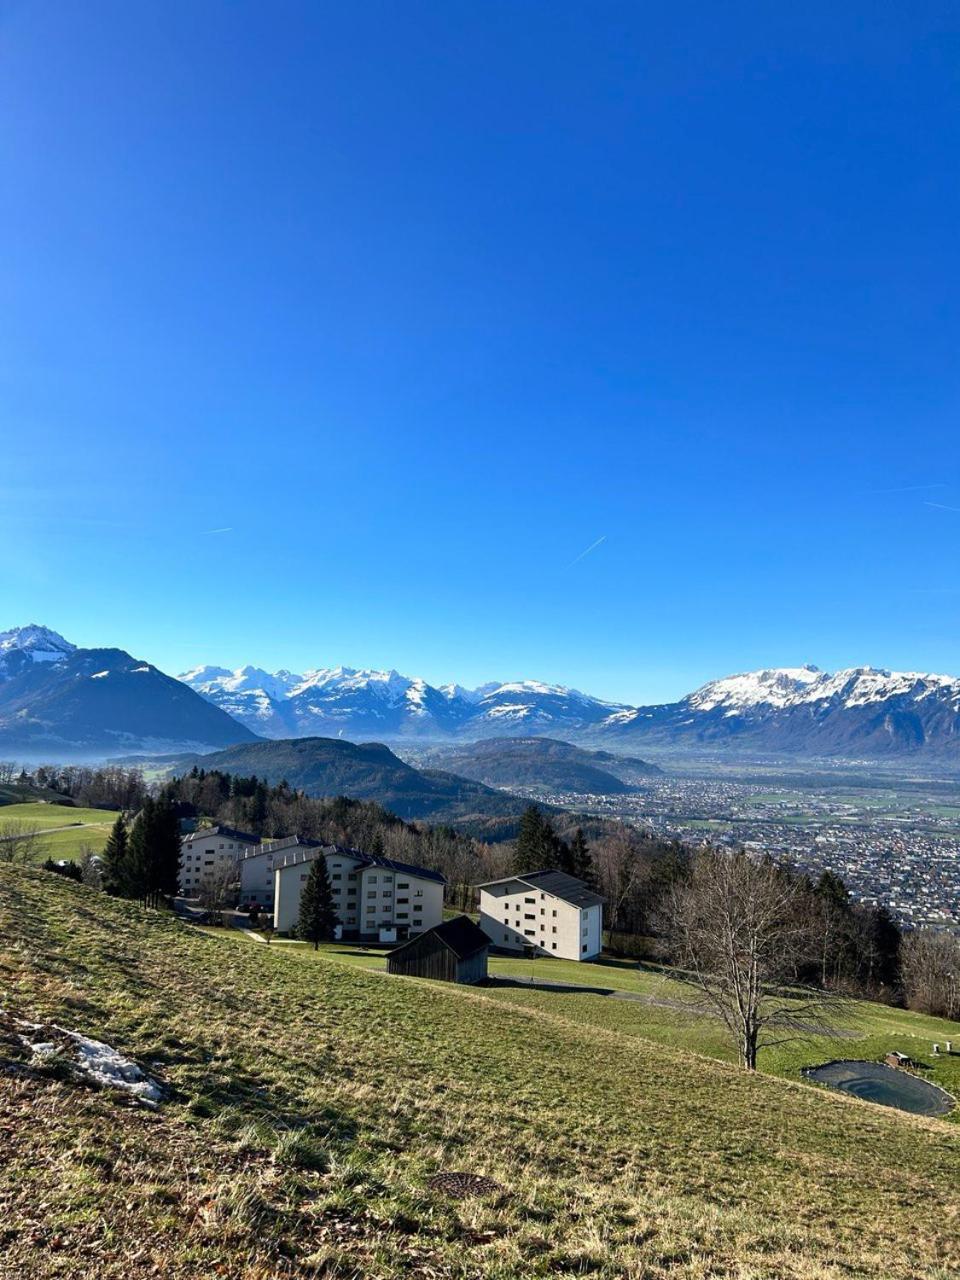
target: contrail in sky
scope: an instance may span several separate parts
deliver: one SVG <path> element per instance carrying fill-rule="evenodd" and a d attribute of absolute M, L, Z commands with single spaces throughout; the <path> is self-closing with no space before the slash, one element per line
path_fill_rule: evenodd
<path fill-rule="evenodd" d="M 576 557 L 570 563 L 567 567 L 572 567 L 581 561 L 587 556 L 601 545 L 606 539 L 607 535 L 602 535 L 598 539 L 584 550 Z"/>
<path fill-rule="evenodd" d="M 960 513 L 960 507 L 924 500 L 924 505 L 943 510 L 953 512 Z"/>
<path fill-rule="evenodd" d="M 206 534 L 221 534 L 232 531 L 232 527 L 223 527 L 225 528 L 220 528 L 203 531 L 202 532 Z"/>

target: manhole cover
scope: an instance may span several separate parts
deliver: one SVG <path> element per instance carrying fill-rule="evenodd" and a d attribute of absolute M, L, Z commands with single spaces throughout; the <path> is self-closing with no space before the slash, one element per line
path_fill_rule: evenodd
<path fill-rule="evenodd" d="M 445 1171 L 437 1174 L 430 1178 L 428 1184 L 432 1189 L 457 1198 L 496 1194 L 502 1193 L 504 1189 L 502 1185 L 486 1176 L 464 1172 Z"/>

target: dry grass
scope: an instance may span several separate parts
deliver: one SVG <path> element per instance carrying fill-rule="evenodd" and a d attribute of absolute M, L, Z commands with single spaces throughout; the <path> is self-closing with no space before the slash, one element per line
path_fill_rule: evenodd
<path fill-rule="evenodd" d="M 31 1280 L 55 1276 L 352 1277 L 388 1280 L 405 1276 L 510 1279 L 563 1274 L 655 1280 L 893 1277 L 946 1280 L 960 1243 L 957 1197 L 960 1137 L 955 1128 L 856 1104 L 650 1044 L 613 1028 L 582 1026 L 544 1010 L 495 1003 L 479 994 L 383 977 L 331 963 L 305 965 L 297 952 L 202 933 L 40 872 L 1 868 L 0 878 L 0 980 L 6 1005 L 20 1017 L 49 1018 L 114 1044 L 170 1084 L 175 1097 L 156 1117 L 55 1080 L 0 1078 L 1 1277 Z M 429 1189 L 429 1178 L 445 1168 L 485 1174 L 505 1187 L 502 1196 L 457 1201 Z"/>

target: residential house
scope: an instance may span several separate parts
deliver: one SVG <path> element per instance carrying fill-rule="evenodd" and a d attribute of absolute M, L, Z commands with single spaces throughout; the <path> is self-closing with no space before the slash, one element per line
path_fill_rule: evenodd
<path fill-rule="evenodd" d="M 186 897 L 197 897 L 205 886 L 221 883 L 228 870 L 236 865 L 243 851 L 255 846 L 260 842 L 257 836 L 223 825 L 199 828 L 182 836 L 179 872 L 179 893 Z"/>
<path fill-rule="evenodd" d="M 398 862 L 388 858 L 338 846 L 296 848 L 279 855 L 274 863 L 274 925 L 279 933 L 293 933 L 297 926 L 302 888 L 308 877 L 311 862 L 321 854 L 325 857 L 341 936 L 368 941 L 392 942 L 420 933 L 442 922 L 444 879 L 438 872 Z"/>
<path fill-rule="evenodd" d="M 392 973 L 469 984 L 483 983 L 486 979 L 489 940 L 486 934 L 464 914 L 441 923 L 410 939 L 390 952 L 387 957 L 388 972 Z"/>
<path fill-rule="evenodd" d="M 602 946 L 602 912 L 603 898 L 574 876 L 557 870 L 544 870 L 480 884 L 480 927 L 497 948 L 522 952 L 530 949 L 553 956 L 576 961 L 589 960 L 600 953 Z"/>

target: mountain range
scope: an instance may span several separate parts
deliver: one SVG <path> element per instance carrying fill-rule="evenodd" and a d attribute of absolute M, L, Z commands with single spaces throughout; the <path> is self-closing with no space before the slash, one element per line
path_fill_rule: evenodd
<path fill-rule="evenodd" d="M 233 671 L 218 667 L 199 667 L 180 676 L 183 682 L 261 736 L 294 736 L 309 734 L 375 735 L 385 739 L 468 740 L 489 737 L 560 736 L 625 751 L 633 745 L 663 749 L 832 756 L 871 757 L 920 752 L 951 756 L 960 746 L 960 679 L 952 676 L 894 672 L 863 666 L 830 674 L 812 666 L 770 669 L 720 678 L 673 703 L 636 707 L 604 701 L 573 689 L 531 680 L 486 684 L 471 690 L 458 685 L 435 686 L 397 673 L 346 668 L 318 669 L 299 675 L 284 671 L 271 674 L 250 665 Z"/>
<path fill-rule="evenodd" d="M 117 648 L 81 649 L 45 626 L 33 625 L 0 633 L 0 751 L 13 757 L 51 760 L 151 752 L 207 751 L 264 738 L 339 737 L 417 744 L 468 743 L 490 738 L 556 738 L 625 755 L 633 750 L 761 755 L 828 756 L 858 759 L 917 754 L 954 761 L 960 753 L 960 679 L 953 676 L 854 668 L 831 674 L 812 666 L 764 670 L 721 678 L 672 703 L 637 707 L 606 701 L 567 687 L 528 680 L 493 682 L 471 690 L 455 684 L 437 686 L 391 671 L 322 668 L 301 673 L 199 666 L 177 679 Z"/>

